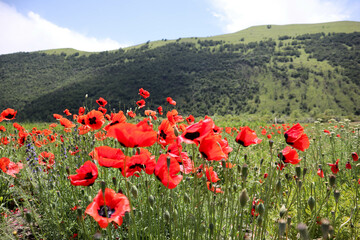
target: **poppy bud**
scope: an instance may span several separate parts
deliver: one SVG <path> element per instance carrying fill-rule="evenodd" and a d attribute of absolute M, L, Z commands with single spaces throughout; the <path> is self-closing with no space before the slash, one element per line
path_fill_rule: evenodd
<path fill-rule="evenodd" d="M 339 190 L 335 190 L 334 193 L 334 198 L 336 203 L 338 203 L 338 202 L 340 195 L 340 191 Z"/>
<path fill-rule="evenodd" d="M 301 189 L 302 185 L 302 181 L 300 180 L 298 180 L 297 183 L 298 188 Z"/>
<path fill-rule="evenodd" d="M 149 203 L 153 208 L 155 200 L 154 196 L 150 195 L 148 198 Z"/>
<path fill-rule="evenodd" d="M 184 195 L 184 202 L 186 203 L 190 203 L 190 198 L 188 194 L 186 192 Z"/>
<path fill-rule="evenodd" d="M 280 192 L 282 186 L 280 178 L 277 182 L 276 187 L 276 191 L 279 192 Z"/>
<path fill-rule="evenodd" d="M 242 166 L 238 165 L 237 166 L 238 173 L 242 172 L 241 171 L 241 167 Z"/>
<path fill-rule="evenodd" d="M 240 204 L 242 208 L 244 207 L 249 199 L 246 189 L 245 189 L 241 192 L 240 197 Z"/>
<path fill-rule="evenodd" d="M 105 194 L 106 182 L 105 181 L 101 181 L 100 184 L 102 192 L 105 198 Z"/>
<path fill-rule="evenodd" d="M 303 169 L 303 176 L 304 178 L 307 172 L 307 168 L 305 166 Z"/>
<path fill-rule="evenodd" d="M 212 223 L 210 223 L 209 226 L 210 233 L 212 234 L 214 229 L 214 224 Z"/>
<path fill-rule="evenodd" d="M 321 228 L 322 234 L 324 239 L 327 239 L 328 237 L 330 224 L 329 220 L 325 219 L 322 219 L 321 222 Z"/>
<path fill-rule="evenodd" d="M 262 216 L 263 215 L 265 211 L 265 207 L 263 203 L 260 203 L 257 208 L 258 213 Z"/>
<path fill-rule="evenodd" d="M 177 138 L 180 134 L 180 133 L 177 127 L 175 125 L 174 129 L 174 133 Z"/>
<path fill-rule="evenodd" d="M 260 167 L 263 163 L 264 159 L 262 158 L 260 161 Z"/>
<path fill-rule="evenodd" d="M 79 207 L 76 209 L 78 217 L 81 219 L 82 217 L 82 211 L 81 207 Z"/>
<path fill-rule="evenodd" d="M 164 213 L 164 218 L 166 222 L 169 222 L 170 220 L 170 213 L 166 210 Z"/>
<path fill-rule="evenodd" d="M 296 169 L 296 174 L 297 178 L 300 178 L 301 174 L 301 167 L 300 166 L 296 166 L 295 171 Z"/>
<path fill-rule="evenodd" d="M 67 174 L 70 175 L 70 170 L 68 166 L 67 165 L 66 170 Z"/>
<path fill-rule="evenodd" d="M 335 186 L 336 176 L 332 174 L 331 174 L 329 178 L 329 182 L 331 187 L 334 187 Z"/>
<path fill-rule="evenodd" d="M 263 219 L 261 215 L 257 218 L 257 223 L 260 227 L 262 225 Z"/>
<path fill-rule="evenodd" d="M 248 165 L 245 163 L 244 163 L 241 170 L 242 170 L 242 177 L 243 181 L 246 181 L 248 174 Z"/>
<path fill-rule="evenodd" d="M 286 207 L 284 206 L 286 205 L 282 205 L 282 208 L 281 206 L 279 214 L 281 218 L 284 216 L 287 211 Z"/>
<path fill-rule="evenodd" d="M 171 162 L 171 158 L 169 157 L 167 157 L 167 168 L 169 172 Z"/>
<path fill-rule="evenodd" d="M 315 206 L 315 200 L 311 195 L 308 200 L 308 204 L 311 210 L 312 211 Z"/>
<path fill-rule="evenodd" d="M 135 199 L 137 198 L 138 194 L 138 190 L 134 184 L 131 188 L 131 192 Z"/>
<path fill-rule="evenodd" d="M 299 223 L 301 224 L 298 224 L 297 228 L 300 234 L 300 238 L 303 240 L 309 240 L 308 232 L 306 224 L 303 223 Z"/>
<path fill-rule="evenodd" d="M 284 219 L 280 219 L 278 223 L 279 225 L 279 235 L 280 237 L 283 236 L 284 232 L 285 234 L 286 226 L 286 221 Z"/>
<path fill-rule="evenodd" d="M 272 150 L 272 148 L 274 143 L 273 140 L 269 140 L 269 145 Z"/>
<path fill-rule="evenodd" d="M 26 214 L 26 222 L 30 224 L 32 220 L 31 215 L 28 211 Z"/>

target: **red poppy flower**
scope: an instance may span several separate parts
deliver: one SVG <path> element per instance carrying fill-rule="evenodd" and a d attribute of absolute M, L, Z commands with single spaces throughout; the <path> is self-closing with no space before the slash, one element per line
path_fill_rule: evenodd
<path fill-rule="evenodd" d="M 53 114 L 53 117 L 58 120 L 62 118 L 63 118 L 63 116 L 59 114 Z"/>
<path fill-rule="evenodd" d="M 91 110 L 86 116 L 85 121 L 86 125 L 90 127 L 94 130 L 100 129 L 104 123 L 105 121 L 104 116 L 102 112 L 95 110 Z"/>
<path fill-rule="evenodd" d="M 180 115 L 178 115 L 178 111 L 174 109 L 171 111 L 167 112 L 167 117 L 169 121 L 172 125 L 176 125 L 174 124 L 184 121 L 183 117 Z"/>
<path fill-rule="evenodd" d="M 158 114 L 154 111 L 150 110 L 145 110 L 145 112 L 144 112 L 146 116 L 150 116 L 155 120 L 157 120 L 156 114 Z"/>
<path fill-rule="evenodd" d="M 147 147 L 153 145 L 156 141 L 157 137 L 157 133 L 151 128 L 153 127 L 149 125 L 147 120 L 143 120 L 137 124 L 125 123 L 118 124 L 111 127 L 110 128 L 106 136 L 112 137 L 117 139 L 122 146 L 127 147 Z"/>
<path fill-rule="evenodd" d="M 59 120 L 61 125 L 65 128 L 71 128 L 75 127 L 75 124 L 66 118 L 62 118 Z"/>
<path fill-rule="evenodd" d="M 206 176 L 208 181 L 213 183 L 215 182 L 217 182 L 221 179 L 219 179 L 217 174 L 213 169 L 213 167 L 209 167 L 205 166 L 205 170 Z"/>
<path fill-rule="evenodd" d="M 322 169 L 318 169 L 317 174 L 319 177 L 324 178 L 324 173 Z"/>
<path fill-rule="evenodd" d="M 330 131 L 326 129 L 324 129 L 324 133 L 330 134 Z"/>
<path fill-rule="evenodd" d="M 210 119 L 204 119 L 206 120 L 201 120 L 198 122 L 187 127 L 180 137 L 181 141 L 186 142 L 184 143 L 190 144 L 194 143 L 197 145 L 199 144 L 201 140 L 211 133 L 215 125 L 213 121 Z"/>
<path fill-rule="evenodd" d="M 353 161 L 358 161 L 359 159 L 359 157 L 357 153 L 355 152 L 350 153 L 352 154 L 352 157 Z"/>
<path fill-rule="evenodd" d="M 120 112 L 113 114 L 115 113 L 111 113 L 111 122 L 106 126 L 104 128 L 105 131 L 108 131 L 110 127 L 117 124 L 126 122 L 126 118 L 123 112 L 124 111 L 118 111 Z"/>
<path fill-rule="evenodd" d="M 4 157 L 3 156 L 0 160 L 0 169 L 5 173 L 12 176 L 12 177 L 16 178 L 15 174 L 19 173 L 20 169 L 24 168 L 23 167 L 22 163 L 15 163 L 9 160 L 11 159 Z"/>
<path fill-rule="evenodd" d="M 224 160 L 228 159 L 228 155 L 232 150 L 231 146 L 230 148 L 226 139 L 221 139 L 221 137 L 222 136 L 211 133 L 213 134 L 208 134 L 201 142 L 200 144 L 199 151 L 202 155 L 205 158 L 210 161 L 212 160 L 217 161 L 224 159 Z"/>
<path fill-rule="evenodd" d="M 192 115 L 189 115 L 186 119 L 187 123 L 190 125 L 194 123 L 195 119 Z"/>
<path fill-rule="evenodd" d="M 139 153 L 137 153 L 131 157 L 126 157 L 126 168 L 125 173 L 126 171 L 126 177 L 131 177 L 129 176 L 135 175 L 136 177 L 140 177 L 139 173 L 142 171 L 145 171 L 145 173 L 150 175 L 153 174 L 156 163 L 155 159 L 155 155 L 151 156 L 151 154 L 147 149 L 141 148 Z"/>
<path fill-rule="evenodd" d="M 121 149 L 118 149 L 107 146 L 100 146 L 102 147 L 97 147 L 89 154 L 93 159 L 97 160 L 100 166 L 124 169 L 124 162 L 125 156 Z"/>
<path fill-rule="evenodd" d="M 116 193 L 114 190 L 106 188 L 104 195 L 101 189 L 97 195 L 94 199 L 92 203 L 87 207 L 85 213 L 93 217 L 98 223 L 101 228 L 106 228 L 110 222 L 115 222 L 120 226 L 122 223 L 126 212 L 130 212 L 130 205 L 129 201 L 126 196 L 120 193 Z"/>
<path fill-rule="evenodd" d="M 352 167 L 349 161 L 346 163 L 346 169 L 352 169 Z"/>
<path fill-rule="evenodd" d="M 142 88 L 139 89 L 139 94 L 146 99 L 147 98 L 150 96 L 150 93 Z"/>
<path fill-rule="evenodd" d="M 265 128 L 263 128 L 261 132 L 262 135 L 266 135 L 267 132 Z"/>
<path fill-rule="evenodd" d="M 90 161 L 86 161 L 80 168 L 76 170 L 77 174 L 75 175 L 70 175 L 69 178 L 71 182 L 72 185 L 77 186 L 92 186 L 97 178 L 98 176 L 98 170 L 97 165 Z"/>
<path fill-rule="evenodd" d="M 176 142 L 175 142 L 169 145 L 168 148 L 167 153 L 171 155 L 173 157 L 179 157 L 181 152 L 182 152 L 182 147 L 181 142 L 179 138 L 178 139 L 177 137 Z"/>
<path fill-rule="evenodd" d="M 180 166 L 177 160 L 169 155 L 170 154 L 161 154 L 155 167 L 155 169 L 154 173 L 157 179 L 166 187 L 170 189 L 172 189 L 176 187 L 181 181 L 183 177 L 182 175 L 177 175 L 180 171 Z M 169 167 L 168 164 L 168 160 L 169 162 Z"/>
<path fill-rule="evenodd" d="M 91 129 L 89 126 L 85 125 L 82 125 L 78 127 L 79 135 L 83 135 L 89 132 Z"/>
<path fill-rule="evenodd" d="M 7 129 L 3 126 L 0 126 L 0 131 L 5 132 L 6 130 Z"/>
<path fill-rule="evenodd" d="M 168 103 L 175 106 L 176 105 L 176 101 L 174 101 L 171 97 L 167 97 L 167 99 L 166 99 Z"/>
<path fill-rule="evenodd" d="M 140 109 L 144 107 L 145 107 L 145 101 L 142 99 L 136 102 L 136 103 Z"/>
<path fill-rule="evenodd" d="M 159 106 L 157 109 L 160 115 L 163 115 L 163 110 L 162 106 Z"/>
<path fill-rule="evenodd" d="M 55 163 L 54 158 L 55 160 L 55 157 L 53 153 L 44 151 L 45 152 L 40 153 L 38 161 L 40 165 L 45 165 L 48 169 L 52 168 L 53 164 Z"/>
<path fill-rule="evenodd" d="M 294 165 L 298 164 L 298 163 L 302 160 L 298 159 L 298 153 L 293 149 L 289 146 L 286 146 L 278 156 L 284 163 L 290 163 Z"/>
<path fill-rule="evenodd" d="M 177 156 L 175 157 L 177 160 L 180 166 L 180 171 L 185 174 L 189 174 L 193 172 L 194 172 L 194 162 L 191 160 L 186 152 L 181 152 L 181 156 Z M 170 154 L 168 154 L 171 156 L 174 156 Z"/>
<path fill-rule="evenodd" d="M 1 116 L 3 119 L 7 120 L 11 120 L 15 119 L 15 117 L 17 113 L 18 112 L 13 109 L 9 108 L 5 109 L 7 110 L 2 111 Z"/>
<path fill-rule="evenodd" d="M 208 190 L 212 191 L 210 192 L 219 193 L 224 193 L 221 189 L 220 187 L 215 187 L 214 184 L 210 183 L 212 182 L 207 182 L 207 186 Z"/>
<path fill-rule="evenodd" d="M 174 132 L 174 128 L 170 123 L 169 121 L 165 119 L 165 120 L 162 121 L 158 128 L 158 142 L 163 146 L 165 146 L 172 143 L 176 140 L 176 137 Z"/>
<path fill-rule="evenodd" d="M 107 110 L 107 109 L 102 107 L 98 107 L 98 111 L 100 111 L 104 116 L 106 114 Z"/>
<path fill-rule="evenodd" d="M 80 107 L 78 111 L 78 115 L 80 116 L 84 115 L 85 111 L 85 107 Z"/>
<path fill-rule="evenodd" d="M 86 120 L 87 116 L 85 115 L 80 115 L 79 117 L 78 115 L 77 122 L 83 125 L 86 125 Z"/>
<path fill-rule="evenodd" d="M 108 102 L 103 98 L 101 97 L 97 100 L 95 101 L 97 102 L 99 106 L 104 107 L 105 107 Z"/>
<path fill-rule="evenodd" d="M 244 127 L 243 127 L 238 135 L 235 140 L 238 143 L 244 146 L 245 147 L 247 147 L 253 144 L 257 144 L 261 143 L 262 139 L 258 138 L 255 132 L 247 126 L 246 126 Z"/>
<path fill-rule="evenodd" d="M 72 115 L 68 109 L 65 109 L 63 112 L 68 116 Z"/>
<path fill-rule="evenodd" d="M 127 114 L 129 116 L 132 118 L 135 118 L 136 114 L 132 111 L 128 111 Z"/>
<path fill-rule="evenodd" d="M 309 148 L 309 141 L 308 137 L 303 131 L 303 127 L 298 123 L 292 127 L 288 130 L 286 131 L 284 135 L 286 140 L 286 143 L 297 149 L 301 151 L 303 151 L 308 148 Z"/>
<path fill-rule="evenodd" d="M 338 162 L 339 164 L 339 160 L 338 158 L 335 164 L 331 164 L 329 163 L 327 164 L 331 167 L 331 171 L 335 174 L 337 174 L 339 171 Z"/>

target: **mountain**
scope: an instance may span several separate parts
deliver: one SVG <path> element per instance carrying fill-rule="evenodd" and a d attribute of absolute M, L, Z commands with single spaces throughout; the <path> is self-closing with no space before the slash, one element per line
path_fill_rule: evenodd
<path fill-rule="evenodd" d="M 80 106 L 95 107 L 95 100 L 103 96 L 109 103 L 109 110 L 125 110 L 136 107 L 136 101 L 140 99 L 138 88 L 144 88 L 152 93 L 145 108 L 154 109 L 161 105 L 167 110 L 171 109 L 165 100 L 170 95 L 177 103 L 177 109 L 184 114 L 202 115 L 227 114 L 256 114 L 260 116 L 286 116 L 315 118 L 339 115 L 357 118 L 360 114 L 360 100 L 359 95 L 360 77 L 360 22 L 334 22 L 332 23 L 285 25 L 284 26 L 270 25 L 252 27 L 235 33 L 203 38 L 188 38 L 150 42 L 124 49 L 97 53 L 83 52 L 72 49 L 58 49 L 27 53 L 0 55 L 0 110 L 9 107 L 18 110 L 18 121 L 52 120 L 52 113 L 61 113 L 66 108 L 75 113 Z"/>

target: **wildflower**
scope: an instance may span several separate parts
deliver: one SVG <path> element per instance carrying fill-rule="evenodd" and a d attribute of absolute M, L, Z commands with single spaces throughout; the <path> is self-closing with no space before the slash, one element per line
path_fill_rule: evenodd
<path fill-rule="evenodd" d="M 129 116 L 132 118 L 135 118 L 136 114 L 132 111 L 128 111 L 127 114 Z"/>
<path fill-rule="evenodd" d="M 156 163 L 154 154 L 153 157 L 150 152 L 147 149 L 141 148 L 139 153 L 137 153 L 131 157 L 126 157 L 126 168 L 124 172 L 126 172 L 126 177 L 130 177 L 130 176 L 134 175 L 137 177 L 141 176 L 138 174 L 142 171 L 146 172 L 145 173 L 150 175 L 153 174 Z"/>
<path fill-rule="evenodd" d="M 235 140 L 238 143 L 244 146 L 245 147 L 247 147 L 253 144 L 257 144 L 261 143 L 262 139 L 258 138 L 255 132 L 247 126 L 246 126 L 244 127 L 243 127 L 238 135 Z"/>
<path fill-rule="evenodd" d="M 75 127 L 75 124 L 66 118 L 62 117 L 61 119 L 60 117 L 60 121 L 59 119 L 61 125 L 65 128 L 71 128 Z"/>
<path fill-rule="evenodd" d="M 225 139 L 221 139 L 221 136 L 216 134 L 210 133 L 202 140 L 200 144 L 199 151 L 202 155 L 205 158 L 210 161 L 210 160 L 219 161 L 223 159 L 228 159 L 228 154 L 233 150 L 229 145 L 227 140 Z"/>
<path fill-rule="evenodd" d="M 22 163 L 18 162 L 19 163 L 15 163 L 11 161 L 9 160 L 11 159 L 4 157 L 3 156 L 0 160 L 0 169 L 5 173 L 15 178 L 16 178 L 15 174 L 19 173 L 20 169 L 24 168 L 23 167 Z"/>
<path fill-rule="evenodd" d="M 5 109 L 7 110 L 2 111 L 1 116 L 1 118 L 7 120 L 11 120 L 15 119 L 15 117 L 17 113 L 18 112 L 13 109 L 9 108 Z"/>
<path fill-rule="evenodd" d="M 38 162 L 39 162 L 40 165 L 45 165 L 48 169 L 52 168 L 53 164 L 55 163 L 54 158 L 55 160 L 55 155 L 53 153 L 44 151 L 41 153 L 40 153 Z"/>
<path fill-rule="evenodd" d="M 150 93 L 142 88 L 139 89 L 139 94 L 146 99 L 147 98 L 150 96 Z"/>
<path fill-rule="evenodd" d="M 92 203 L 87 206 L 85 213 L 93 217 L 98 223 L 101 228 L 106 228 L 110 222 L 115 222 L 120 226 L 122 223 L 126 212 L 130 212 L 130 205 L 129 201 L 126 196 L 120 193 L 116 193 L 114 190 L 106 188 L 104 194 L 101 189 L 97 195 L 94 199 Z"/>
<path fill-rule="evenodd" d="M 346 169 L 352 169 L 352 167 L 349 161 L 346 163 Z"/>
<path fill-rule="evenodd" d="M 177 175 L 180 171 L 180 166 L 177 160 L 173 157 L 172 157 L 168 154 L 161 154 L 155 167 L 155 169 L 154 173 L 157 179 L 162 182 L 163 185 L 168 188 L 171 189 L 175 188 L 181 181 L 183 177 L 182 175 Z"/>
<path fill-rule="evenodd" d="M 281 153 L 277 156 L 285 163 L 290 163 L 294 165 L 298 164 L 298 163 L 302 160 L 298 159 L 298 153 L 293 149 L 289 146 L 288 146 L 283 149 Z"/>
<path fill-rule="evenodd" d="M 95 110 L 93 110 L 88 113 L 87 114 L 85 120 L 86 125 L 90 127 L 94 130 L 100 129 L 104 123 L 105 121 L 104 116 L 102 112 Z"/>
<path fill-rule="evenodd" d="M 320 167 L 317 172 L 317 175 L 322 178 L 324 178 L 324 173 L 322 169 Z"/>
<path fill-rule="evenodd" d="M 136 103 L 140 109 L 144 107 L 145 107 L 145 101 L 142 99 L 136 102 Z"/>
<path fill-rule="evenodd" d="M 186 119 L 186 120 L 189 125 L 193 124 L 195 120 L 193 116 L 191 115 L 189 115 Z"/>
<path fill-rule="evenodd" d="M 176 101 L 174 101 L 171 97 L 167 97 L 167 99 L 166 99 L 168 103 L 172 105 L 176 105 Z"/>
<path fill-rule="evenodd" d="M 80 107 L 78 111 L 78 115 L 80 116 L 84 115 L 85 111 L 85 107 Z"/>
<path fill-rule="evenodd" d="M 63 112 L 68 116 L 72 115 L 68 109 L 65 109 Z"/>
<path fill-rule="evenodd" d="M 107 109 L 102 107 L 98 107 L 98 111 L 100 111 L 104 116 L 106 114 L 107 110 Z"/>
<path fill-rule="evenodd" d="M 157 109 L 160 115 L 163 115 L 163 110 L 162 106 L 159 106 Z"/>
<path fill-rule="evenodd" d="M 120 111 L 117 113 L 111 113 L 111 122 L 106 126 L 104 128 L 105 131 L 108 131 L 110 127 L 117 124 L 126 122 L 126 118 L 123 112 L 124 111 Z"/>
<path fill-rule="evenodd" d="M 352 154 L 352 157 L 353 161 L 358 161 L 359 159 L 359 157 L 357 153 L 355 152 L 350 153 Z"/>
<path fill-rule="evenodd" d="M 210 192 L 219 193 L 225 193 L 220 189 L 222 188 L 216 187 L 215 187 L 213 183 L 209 182 L 207 182 L 207 186 L 208 190 L 212 191 Z"/>
<path fill-rule="evenodd" d="M 70 175 L 69 178 L 71 182 L 72 185 L 77 186 L 89 186 L 93 185 L 98 176 L 98 170 L 97 165 L 90 161 L 86 161 L 80 168 L 76 170 L 77 174 L 75 175 Z"/>
<path fill-rule="evenodd" d="M 339 160 L 338 158 L 335 164 L 331 164 L 329 163 L 327 164 L 331 167 L 331 171 L 335 174 L 337 174 L 339 171 L 338 162 L 339 164 Z"/>
<path fill-rule="evenodd" d="M 304 133 L 303 132 L 303 127 L 298 123 L 292 127 L 288 130 L 286 131 L 284 135 L 286 140 L 286 143 L 297 149 L 301 151 L 303 151 L 309 147 L 309 141 L 308 136 Z"/>
<path fill-rule="evenodd" d="M 165 120 L 162 121 L 158 128 L 158 139 L 157 141 L 163 146 L 169 145 L 169 144 L 173 143 L 176 139 L 175 133 L 174 132 L 174 128 L 169 121 L 165 119 Z"/>
<path fill-rule="evenodd" d="M 97 101 L 96 99 L 96 104 L 97 102 L 99 106 L 102 107 L 106 107 L 104 106 L 108 103 L 104 98 L 100 97 Z"/>
<path fill-rule="evenodd" d="M 198 145 L 202 139 L 206 137 L 211 132 L 215 125 L 213 121 L 210 119 L 204 119 L 206 120 L 201 120 L 197 123 L 195 123 L 187 127 L 180 137 L 181 141 L 186 142 L 184 143 L 190 144 L 194 143 Z"/>
<path fill-rule="evenodd" d="M 121 149 L 118 149 L 107 146 L 99 146 L 101 147 L 97 147 L 89 154 L 93 159 L 97 160 L 100 166 L 124 169 L 124 162 L 125 156 Z"/>

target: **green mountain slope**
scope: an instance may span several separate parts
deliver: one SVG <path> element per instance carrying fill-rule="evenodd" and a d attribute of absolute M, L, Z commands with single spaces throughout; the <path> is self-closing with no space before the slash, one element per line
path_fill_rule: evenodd
<path fill-rule="evenodd" d="M 18 120 L 51 120 L 52 113 L 61 113 L 66 108 L 74 112 L 85 103 L 89 107 L 101 96 L 109 101 L 109 110 L 123 110 L 136 107 L 135 102 L 140 99 L 138 89 L 142 87 L 150 92 L 151 96 L 147 101 L 146 108 L 153 109 L 161 105 L 170 110 L 165 98 L 171 95 L 177 102 L 177 108 L 184 114 L 204 115 L 253 113 L 261 115 L 292 116 L 306 116 L 314 118 L 324 115 L 360 115 L 359 87 L 360 83 L 360 22 L 337 22 L 310 25 L 258 26 L 235 33 L 206 38 L 195 38 L 150 42 L 138 46 L 106 52 L 96 53 L 81 52 L 70 49 L 51 50 L 38 52 L 0 55 L 0 109 L 11 107 L 19 111 Z M 90 98 L 83 98 L 87 93 Z"/>

